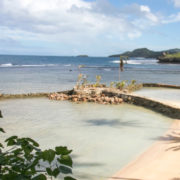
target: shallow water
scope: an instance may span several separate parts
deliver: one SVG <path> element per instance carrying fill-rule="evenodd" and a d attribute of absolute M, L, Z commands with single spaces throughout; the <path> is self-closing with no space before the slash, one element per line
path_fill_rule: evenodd
<path fill-rule="evenodd" d="M 66 145 L 73 150 L 73 156 L 74 166 L 73 170 L 76 177 L 81 180 L 103 180 L 112 175 L 142 152 L 154 142 L 158 136 L 160 136 L 165 132 L 172 122 L 172 120 L 161 115 L 140 107 L 125 104 L 119 105 L 101 105 L 89 103 L 76 104 L 69 102 L 53 101 L 43 98 L 35 98 L 33 99 L 21 99 L 0 101 L 0 109 L 2 110 L 4 117 L 0 122 L 0 126 L 6 130 L 6 136 L 17 134 L 20 136 L 30 136 L 39 142 L 42 148 L 49 148 L 61 145 Z"/>
<path fill-rule="evenodd" d="M 94 82 L 96 75 L 102 75 L 102 82 L 108 84 L 113 81 L 119 81 L 119 58 L 95 57 L 90 57 L 86 58 L 82 57 L 78 57 L 34 56 L 4 56 L 0 55 L 0 93 L 17 93 L 40 92 L 51 92 L 63 90 L 67 89 L 71 89 L 76 83 L 78 75 L 80 72 L 87 75 L 89 82 Z M 158 64 L 157 60 L 149 59 L 130 59 L 127 64 L 124 64 L 124 71 L 120 75 L 120 80 L 126 80 L 130 81 L 133 79 L 139 82 L 148 83 L 158 83 L 173 84 L 180 85 L 180 79 L 179 77 L 180 73 L 180 64 Z M 84 65 L 85 67 L 78 71 L 78 65 Z"/>
<path fill-rule="evenodd" d="M 170 104 L 172 104 L 172 105 L 180 107 L 180 89 L 164 88 L 156 88 L 152 87 L 154 88 L 142 88 L 142 89 L 137 91 L 132 94 L 134 94 L 150 98 L 156 100 Z"/>

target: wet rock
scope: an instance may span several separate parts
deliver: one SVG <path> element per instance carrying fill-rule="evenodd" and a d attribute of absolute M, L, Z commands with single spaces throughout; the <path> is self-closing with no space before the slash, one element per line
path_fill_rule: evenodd
<path fill-rule="evenodd" d="M 3 118 L 1 110 L 0 111 L 0 118 Z"/>
<path fill-rule="evenodd" d="M 77 102 L 78 100 L 78 98 L 77 97 L 73 97 L 72 100 L 73 102 Z"/>

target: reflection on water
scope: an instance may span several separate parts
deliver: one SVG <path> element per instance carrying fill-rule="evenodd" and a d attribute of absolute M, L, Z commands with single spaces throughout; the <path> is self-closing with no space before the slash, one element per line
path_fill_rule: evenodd
<path fill-rule="evenodd" d="M 132 93 L 134 94 L 147 97 L 150 98 L 164 102 L 166 102 L 173 105 L 178 106 L 180 107 L 180 89 L 163 88 L 156 88 L 152 87 L 154 88 L 144 88 L 135 92 L 136 93 Z"/>
<path fill-rule="evenodd" d="M 161 115 L 140 107 L 136 107 L 131 105 L 101 105 L 88 103 L 82 104 L 76 104 L 68 102 L 50 101 L 44 98 L 39 98 L 37 99 L 30 99 L 12 100 L 0 101 L 0 108 L 2 111 L 5 118 L 1 120 L 1 126 L 7 131 L 6 136 L 17 134 L 20 136 L 30 136 L 39 142 L 42 148 L 49 148 L 61 145 L 66 145 L 73 150 L 74 172 L 77 178 L 83 180 L 99 180 L 106 179 L 121 168 L 147 148 L 152 143 L 152 139 L 163 134 L 168 128 L 172 120 Z"/>

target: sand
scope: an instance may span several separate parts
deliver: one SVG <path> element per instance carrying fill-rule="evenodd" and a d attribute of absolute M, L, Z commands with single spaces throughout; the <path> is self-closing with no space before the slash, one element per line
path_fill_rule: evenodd
<path fill-rule="evenodd" d="M 108 180 L 113 180 L 117 179 L 122 180 L 180 180 L 180 120 L 175 120 L 172 125 L 171 127 L 165 135 L 156 139 L 159 140 L 155 143 L 145 152 L 132 162 L 128 164 L 128 165 L 118 172 L 111 178 Z"/>

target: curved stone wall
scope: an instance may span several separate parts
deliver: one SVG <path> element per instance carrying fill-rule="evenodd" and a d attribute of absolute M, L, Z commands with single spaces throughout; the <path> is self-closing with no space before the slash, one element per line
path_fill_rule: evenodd
<path fill-rule="evenodd" d="M 97 93 L 101 93 L 109 97 L 115 97 L 122 98 L 123 100 L 123 102 L 135 105 L 142 106 L 142 107 L 150 109 L 154 111 L 162 114 L 169 117 L 176 119 L 180 119 L 180 108 L 169 105 L 159 101 L 153 100 L 148 98 L 130 94 L 119 92 L 121 91 L 116 91 L 112 90 L 109 88 L 96 88 Z M 27 94 L 0 94 L 0 100 L 3 99 L 22 98 L 31 98 L 36 97 L 34 98 L 41 97 L 50 97 L 48 96 L 52 93 L 31 93 Z M 149 84 L 143 84 L 144 87 L 158 87 L 173 88 L 180 89 L 180 86 L 169 85 L 148 83 Z M 67 95 L 71 95 L 75 93 L 76 94 L 75 90 L 71 90 L 67 91 L 57 92 L 58 93 L 63 93 Z"/>

